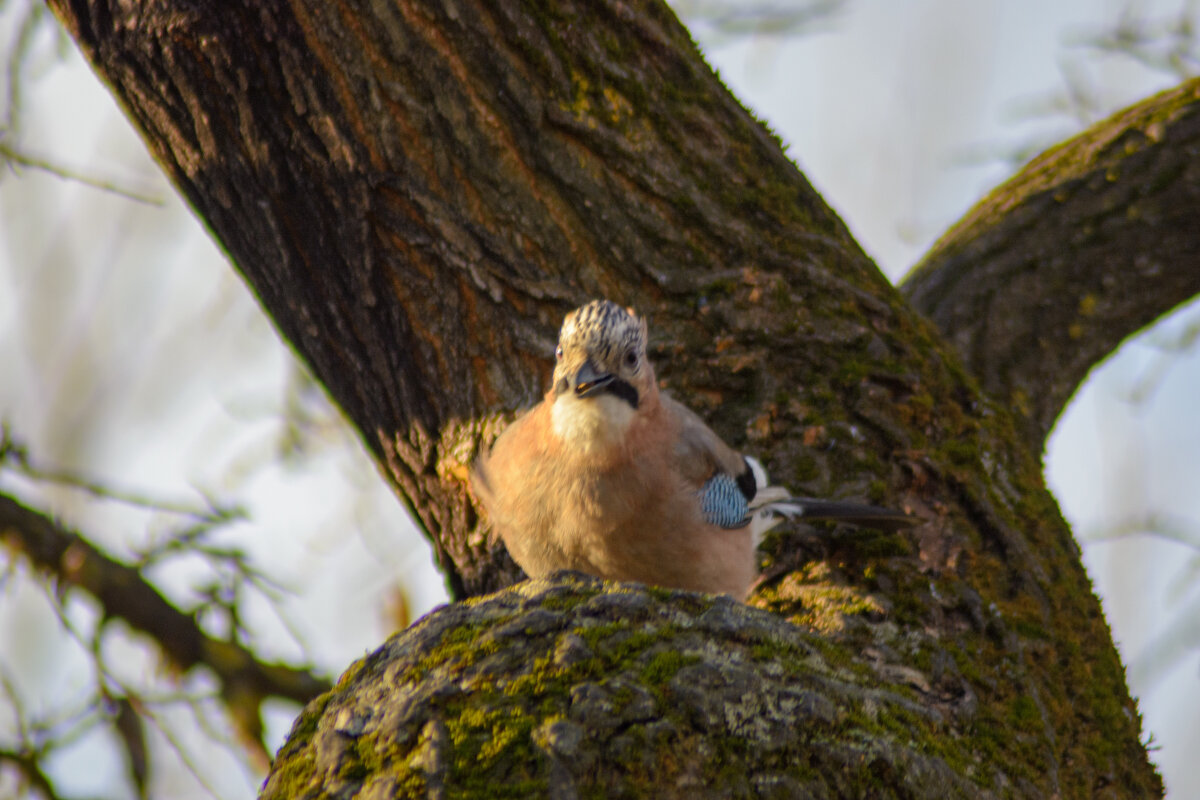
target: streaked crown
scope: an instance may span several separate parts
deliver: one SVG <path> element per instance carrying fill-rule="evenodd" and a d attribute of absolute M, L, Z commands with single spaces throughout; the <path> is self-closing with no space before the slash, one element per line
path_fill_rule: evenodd
<path fill-rule="evenodd" d="M 554 377 L 556 386 L 560 380 L 577 374 L 580 368 L 589 362 L 599 371 L 632 381 L 642 373 L 646 361 L 647 329 L 645 320 L 628 310 L 608 300 L 594 300 L 566 315 L 560 333 L 556 367 Z"/>

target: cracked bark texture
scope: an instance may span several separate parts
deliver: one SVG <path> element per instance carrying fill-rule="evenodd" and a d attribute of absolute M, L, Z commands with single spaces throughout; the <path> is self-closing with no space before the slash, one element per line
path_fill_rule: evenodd
<path fill-rule="evenodd" d="M 1010 402 L 1031 446 L 1040 449 L 1063 408 L 1091 368 L 1115 350 L 1120 342 L 1200 291 L 1200 79 L 1194 79 L 1121 112 L 1037 158 L 983 200 L 943 237 L 902 285 L 905 295 L 953 342 L 987 391 Z"/>
<path fill-rule="evenodd" d="M 655 592 L 639 585 L 615 585 L 574 572 L 531 582 L 468 607 L 459 604 L 430 615 L 356 665 L 330 694 L 301 717 L 261 795 L 264 799 L 302 797 L 310 770 L 329 796 L 414 797 L 453 790 L 461 796 L 574 797 L 581 777 L 599 797 L 864 797 L 883 786 L 899 797 L 997 798 L 948 765 L 935 741 L 947 720 L 907 695 L 877 684 L 871 671 L 846 669 L 781 617 L 720 597 Z M 472 738 L 489 741 L 497 722 L 514 733 L 470 761 L 451 743 Z M 609 753 L 619 756 L 623 770 L 600 769 L 595 762 Z M 700 768 L 719 747 L 725 762 L 718 771 Z M 481 691 L 491 695 L 485 714 L 474 714 Z M 313 758 L 308 770 L 297 770 L 297 753 Z M 411 750 L 380 747 L 378 742 L 402 742 Z M 716 654 L 713 641 L 727 643 Z"/>
<path fill-rule="evenodd" d="M 662 3 L 376 3 L 51 0 L 51 5 L 287 338 L 344 410 L 431 539 L 455 597 L 477 596 L 519 577 L 475 511 L 465 481 L 476 448 L 545 388 L 561 314 L 595 295 L 633 305 L 651 320 L 651 355 L 665 384 L 733 443 L 759 453 L 776 479 L 802 494 L 858 498 L 910 508 L 925 524 L 900 536 L 833 528 L 784 527 L 764 544 L 763 579 L 751 602 L 787 620 L 772 637 L 701 622 L 712 608 L 735 609 L 752 629 L 764 616 L 711 598 L 564 578 L 442 610 L 356 665 L 300 718 L 267 786 L 281 796 L 386 796 L 392 787 L 456 795 L 484 775 L 493 794 L 515 796 L 599 794 L 650 759 L 679 759 L 645 791 L 712 795 L 772 796 L 800 785 L 832 797 L 866 786 L 873 796 L 1127 797 L 1162 793 L 1139 739 L 1139 721 L 1114 647 L 1069 531 L 1042 483 L 1038 457 L 1007 407 L 981 391 L 952 348 L 886 281 L 768 133 L 722 86 Z M 538 755 L 572 739 L 574 698 L 588 680 L 625 698 L 647 692 L 660 711 L 680 700 L 679 673 L 713 677 L 692 700 L 719 694 L 731 650 L 748 687 L 824 698 L 788 704 L 797 737 L 829 714 L 820 736 L 745 757 L 762 711 L 697 717 L 659 740 L 642 718 L 627 721 L 649 754 L 589 728 L 566 774 Z M 638 691 L 549 658 L 576 636 Z M 644 597 L 640 608 L 597 618 L 588 605 L 600 593 Z M 404 723 L 364 736 L 363 707 Z M 436 674 L 447 697 L 409 692 L 421 675 Z M 738 763 L 762 765 L 773 782 L 740 780 Z M 690 630 L 687 646 L 670 645 L 676 630 Z"/>

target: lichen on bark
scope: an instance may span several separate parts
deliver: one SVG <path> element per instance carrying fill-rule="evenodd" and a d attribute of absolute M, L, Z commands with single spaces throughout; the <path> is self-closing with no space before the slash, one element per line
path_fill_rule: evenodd
<path fill-rule="evenodd" d="M 974 702 L 949 703 L 934 711 L 915 698 L 913 686 L 832 660 L 820 637 L 732 599 L 605 582 L 575 573 L 562 573 L 462 604 L 442 607 L 356 664 L 338 686 L 300 715 L 262 798 L 435 796 L 452 797 L 769 797 L 874 796 L 988 797 L 1019 780 L 996 763 L 943 744 L 973 714 Z"/>

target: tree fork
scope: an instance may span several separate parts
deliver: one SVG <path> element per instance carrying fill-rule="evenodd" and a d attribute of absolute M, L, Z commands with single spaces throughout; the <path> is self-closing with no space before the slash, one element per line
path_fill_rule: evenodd
<path fill-rule="evenodd" d="M 836 529 L 819 538 L 784 531 L 767 542 L 765 578 L 752 601 L 815 631 L 809 640 L 839 665 L 868 672 L 879 690 L 910 699 L 943 721 L 939 761 L 987 794 L 1030 796 L 1151 795 L 1162 791 L 1138 738 L 1138 722 L 1110 636 L 1067 527 L 1042 484 L 1039 461 L 1007 410 L 985 396 L 936 331 L 893 290 L 769 134 L 722 86 L 662 3 L 360 3 L 50 2 L 139 128 L 155 156 L 219 239 L 277 324 L 350 418 L 431 537 L 451 586 L 461 596 L 503 586 L 517 574 L 488 539 L 466 493 L 465 472 L 479 441 L 498 430 L 497 419 L 536 399 L 548 377 L 555 331 L 564 311 L 594 295 L 630 303 L 652 319 L 652 353 L 666 386 L 707 417 L 721 435 L 762 455 L 776 478 L 799 492 L 905 505 L 928 521 L 907 537 L 873 537 Z M 479 737 L 446 740 L 434 725 L 425 744 L 356 738 L 357 747 L 422 747 L 468 759 Z M 368 658 L 343 683 L 424 646 L 410 636 Z M 319 716 L 329 696 L 297 723 L 296 750 L 317 729 L 337 734 L 340 721 Z M 837 736 L 899 742 L 903 730 L 873 728 L 866 719 Z M 477 626 L 459 619 L 451 645 L 485 637 L 489 618 L 481 611 Z M 699 770 L 718 768 L 728 740 L 690 752 Z M 469 694 L 485 716 L 494 693 Z M 313 767 L 304 755 L 276 769 Z M 565 584 L 582 602 L 593 590 Z"/>

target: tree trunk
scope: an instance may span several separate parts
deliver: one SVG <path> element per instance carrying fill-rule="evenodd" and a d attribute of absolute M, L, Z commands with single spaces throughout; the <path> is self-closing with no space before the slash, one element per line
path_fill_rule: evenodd
<path fill-rule="evenodd" d="M 764 578 L 751 601 L 775 616 L 717 599 L 560 577 L 439 611 L 362 661 L 303 714 L 275 766 L 269 796 L 349 796 L 357 792 L 456 794 L 485 786 L 497 796 L 612 794 L 812 795 L 1115 797 L 1159 795 L 1115 649 L 1068 529 L 1043 485 L 1037 453 L 1006 406 L 981 391 L 952 348 L 887 282 L 765 129 L 721 85 L 670 11 L 659 2 L 473 3 L 159 2 L 49 2 L 283 332 L 344 410 L 430 537 L 455 597 L 508 586 L 519 574 L 488 533 L 466 490 L 466 470 L 479 445 L 545 389 L 561 314 L 595 295 L 633 305 L 651 320 L 652 355 L 665 385 L 736 445 L 758 452 L 776 479 L 801 494 L 858 498 L 910 508 L 925 524 L 903 536 L 789 526 L 764 546 Z"/>

